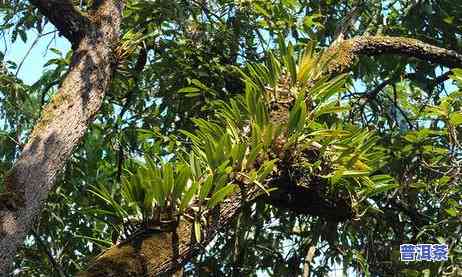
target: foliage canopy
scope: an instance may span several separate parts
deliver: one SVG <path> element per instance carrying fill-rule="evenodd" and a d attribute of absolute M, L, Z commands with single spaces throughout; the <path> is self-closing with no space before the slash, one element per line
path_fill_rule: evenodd
<path fill-rule="evenodd" d="M 238 192 L 246 195 L 239 213 L 226 228 L 222 228 L 208 248 L 184 266 L 185 276 L 211 274 L 215 276 L 244 275 L 298 276 L 309 270 L 313 276 L 323 276 L 339 267 L 347 274 L 370 276 L 458 276 L 462 274 L 461 211 L 462 199 L 461 182 L 462 69 L 450 69 L 428 61 L 390 53 L 383 55 L 361 55 L 346 74 L 330 73 L 329 68 L 340 55 L 342 40 L 361 35 L 382 35 L 411 37 L 462 54 L 462 4 L 451 1 L 302 0 L 260 1 L 161 1 L 127 0 L 122 25 L 122 39 L 116 50 L 117 68 L 99 113 L 70 160 L 16 259 L 15 273 L 27 276 L 71 276 L 86 269 L 90 262 L 108 246 L 128 240 L 141 230 L 163 231 L 182 220 L 192 222 L 195 242 L 210 241 L 206 223 L 230 197 Z M 1 92 L 0 172 L 4 177 L 17 159 L 27 138 L 68 72 L 73 50 L 66 53 L 50 48 L 56 57 L 47 61 L 38 82 L 29 85 L 16 76 L 23 64 L 7 60 L 2 53 Z M 37 42 L 51 35 L 44 32 L 49 21 L 27 1 L 18 0 L 0 4 L 1 17 L 0 28 L 6 40 L 28 42 L 33 29 L 39 34 Z M 449 261 L 404 263 L 400 261 L 399 245 L 406 243 L 443 243 L 449 246 Z M 74 1 L 83 14 L 90 10 L 94 1 Z"/>

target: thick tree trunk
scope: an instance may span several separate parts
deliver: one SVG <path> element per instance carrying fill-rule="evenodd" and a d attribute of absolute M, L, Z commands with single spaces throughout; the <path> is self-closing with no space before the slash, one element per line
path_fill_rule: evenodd
<path fill-rule="evenodd" d="M 73 43 L 74 55 L 69 71 L 57 93 L 45 109 L 41 118 L 36 125 L 18 160 L 8 174 L 5 182 L 6 192 L 0 195 L 0 254 L 0 272 L 6 273 L 11 268 L 12 262 L 17 250 L 22 244 L 33 223 L 39 216 L 43 203 L 54 184 L 58 175 L 63 169 L 73 150 L 84 135 L 87 128 L 100 108 L 105 93 L 108 88 L 114 68 L 114 59 L 113 54 L 118 42 L 120 25 L 122 16 L 122 1 L 103 0 L 95 2 L 95 9 L 91 12 L 89 17 L 85 17 L 72 7 L 72 1 L 40 0 L 31 0 L 56 26 L 61 33 Z"/>

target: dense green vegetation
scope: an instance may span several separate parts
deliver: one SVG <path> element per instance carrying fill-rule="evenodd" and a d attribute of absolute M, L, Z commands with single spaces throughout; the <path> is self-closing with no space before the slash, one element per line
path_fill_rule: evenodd
<path fill-rule="evenodd" d="M 163 1 L 127 0 L 123 15 L 121 40 L 115 52 L 115 73 L 99 112 L 66 166 L 15 260 L 15 273 L 21 276 L 73 276 L 86 269 L 99 254 L 115 243 L 130 240 L 135 234 L 149 230 L 168 232 L 180 219 L 192 223 L 191 241 L 210 243 L 182 267 L 184 276 L 295 276 L 299 275 L 324 276 L 336 269 L 359 276 L 462 276 L 462 178 L 462 151 L 460 138 L 462 127 L 462 70 L 426 55 L 383 50 L 384 55 L 356 55 L 352 67 L 342 71 L 335 67 L 348 49 L 341 47 L 344 41 L 361 35 L 411 38 L 462 54 L 462 4 L 457 1 L 366 0 L 196 1 Z M 47 117 L 45 107 L 56 93 L 71 64 L 73 52 L 62 53 L 57 49 L 51 49 L 57 56 L 47 62 L 42 75 L 35 84 L 27 84 L 14 75 L 19 65 L 4 59 L 0 80 L 1 97 L 0 174 L 6 177 L 40 117 Z M 6 40 L 29 40 L 30 29 L 42 33 L 49 21 L 27 1 L 17 0 L 0 4 L 1 17 L 0 28 Z M 401 263 L 399 245 L 406 243 L 440 243 L 449 245 L 449 261 Z M 207 229 L 224 205 L 240 193 L 241 209 L 216 233 Z M 84 14 L 91 10 L 92 1 L 73 1 Z"/>

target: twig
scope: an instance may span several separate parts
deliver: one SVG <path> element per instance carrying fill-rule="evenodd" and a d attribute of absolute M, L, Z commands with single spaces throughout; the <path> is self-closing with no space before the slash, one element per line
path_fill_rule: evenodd
<path fill-rule="evenodd" d="M 25 61 L 30 54 L 32 50 L 41 38 L 40 33 L 35 39 L 30 47 L 21 61 L 16 71 L 15 76 L 16 77 L 17 77 Z"/>
<path fill-rule="evenodd" d="M 52 32 L 43 33 L 39 33 L 28 50 L 23 58 L 20 63 L 16 71 L 15 76 L 16 77 L 17 77 L 25 61 L 30 54 L 32 50 L 41 38 L 48 35 L 57 32 L 55 31 L 50 31 Z"/>

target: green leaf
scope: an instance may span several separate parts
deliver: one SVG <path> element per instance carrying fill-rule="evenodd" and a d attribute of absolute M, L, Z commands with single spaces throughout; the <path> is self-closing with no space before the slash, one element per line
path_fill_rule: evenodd
<path fill-rule="evenodd" d="M 251 147 L 253 147 L 250 151 L 250 152 L 246 158 L 246 162 L 245 165 L 246 167 L 250 167 L 255 161 L 257 157 L 257 156 L 260 152 L 262 150 L 263 146 L 261 143 L 257 142 L 255 142 L 255 144 Z"/>
<path fill-rule="evenodd" d="M 293 132 L 297 127 L 302 117 L 302 111 L 299 105 L 296 104 L 293 108 L 289 113 L 288 128 L 289 132 Z"/>
<path fill-rule="evenodd" d="M 453 22 L 455 18 L 454 16 L 447 16 L 443 18 L 443 21 L 448 24 L 453 24 Z"/>
<path fill-rule="evenodd" d="M 346 74 L 342 74 L 338 76 L 331 80 L 327 81 L 327 79 L 319 80 L 314 87 L 310 89 L 310 94 L 312 98 L 319 101 L 319 102 L 323 102 L 324 101 L 333 95 L 342 92 L 346 82 Z"/>
<path fill-rule="evenodd" d="M 180 93 L 184 93 L 199 92 L 200 90 L 199 88 L 195 87 L 187 87 L 183 88 L 177 91 Z"/>
<path fill-rule="evenodd" d="M 27 42 L 27 36 L 26 31 L 22 29 L 18 29 L 19 34 L 22 41 L 25 43 Z"/>
<path fill-rule="evenodd" d="M 247 81 L 246 80 L 245 98 L 246 104 L 248 111 L 251 115 L 256 115 L 257 109 L 256 107 L 257 103 L 257 96 L 256 88 Z"/>
<path fill-rule="evenodd" d="M 259 101 L 256 106 L 256 122 L 258 126 L 262 127 L 266 125 L 268 121 L 268 118 L 267 109 L 264 104 L 260 101 Z"/>
<path fill-rule="evenodd" d="M 350 110 L 352 108 L 348 106 L 337 106 L 337 104 L 335 103 L 330 103 L 327 105 L 321 105 L 315 108 L 312 113 L 314 114 L 313 118 L 315 118 L 315 119 L 322 115 L 326 114 L 337 113 L 346 112 Z"/>
<path fill-rule="evenodd" d="M 213 184 L 213 175 L 208 175 L 204 183 L 202 184 L 199 195 L 199 200 L 202 201 L 207 197 L 212 188 Z"/>
<path fill-rule="evenodd" d="M 266 161 L 264 162 L 262 166 L 258 169 L 257 174 L 257 178 L 259 182 L 263 182 L 266 178 L 273 170 L 277 159 L 272 159 L 274 160 Z"/>
<path fill-rule="evenodd" d="M 307 114 L 307 110 L 305 102 L 303 97 L 299 97 L 301 98 L 298 98 L 294 106 L 290 112 L 289 111 L 288 129 L 290 133 L 300 131 L 302 131 L 306 121 Z"/>
<path fill-rule="evenodd" d="M 187 164 L 181 164 L 177 166 L 175 184 L 172 195 L 174 201 L 175 200 L 180 198 L 180 197 L 184 191 L 187 183 L 191 175 L 191 171 Z"/>
<path fill-rule="evenodd" d="M 289 45 L 287 49 L 286 61 L 286 65 L 289 71 L 291 79 L 292 84 L 294 84 L 295 83 L 297 79 L 297 75 L 296 64 L 294 58 L 294 51 L 293 46 L 290 42 Z"/>
<path fill-rule="evenodd" d="M 196 193 L 199 187 L 199 182 L 195 181 L 194 180 L 191 186 L 181 200 L 180 207 L 180 213 L 185 211 L 192 199 Z"/>
<path fill-rule="evenodd" d="M 163 166 L 163 177 L 162 175 L 163 190 L 165 194 L 166 197 L 168 197 L 172 191 L 174 184 L 173 168 L 171 164 L 167 164 Z"/>
<path fill-rule="evenodd" d="M 213 194 L 209 201 L 208 202 L 208 208 L 212 209 L 213 208 L 220 203 L 229 195 L 235 190 L 237 186 L 233 184 L 228 184 Z"/>
<path fill-rule="evenodd" d="M 196 87 L 186 87 L 179 90 L 178 89 L 178 93 L 182 93 L 183 94 L 187 97 L 194 97 L 200 95 L 201 93 L 200 94 L 201 89 Z"/>
<path fill-rule="evenodd" d="M 454 112 L 456 113 L 452 113 L 449 118 L 449 122 L 454 126 L 458 126 L 462 124 L 462 112 Z"/>
<path fill-rule="evenodd" d="M 269 71 L 271 75 L 271 80 L 270 85 L 274 87 L 276 86 L 280 78 L 280 75 L 281 69 L 279 61 L 277 60 L 272 51 L 269 51 L 268 54 L 268 65 Z"/>
<path fill-rule="evenodd" d="M 190 158 L 190 165 L 191 171 L 193 176 L 197 178 L 200 177 L 202 172 L 201 171 L 200 162 L 196 157 L 196 155 L 192 152 L 191 151 Z"/>
<path fill-rule="evenodd" d="M 196 242 L 201 242 L 201 225 L 199 221 L 197 220 L 195 220 L 194 223 L 194 231 Z"/>
<path fill-rule="evenodd" d="M 111 247 L 113 245 L 111 241 L 107 240 L 105 240 L 93 237 L 82 235 L 76 234 L 72 237 L 81 238 L 82 238 L 86 240 L 90 240 L 94 242 L 104 248 Z"/>
<path fill-rule="evenodd" d="M 448 215 L 451 215 L 449 216 L 454 217 L 458 215 L 460 213 L 454 208 L 450 208 L 445 210 Z"/>
<path fill-rule="evenodd" d="M 256 12 L 257 12 L 263 15 L 264 16 L 269 18 L 270 16 L 270 15 L 266 10 L 265 8 L 260 5 L 256 3 L 254 3 L 253 6 Z"/>
<path fill-rule="evenodd" d="M 380 194 L 398 187 L 400 186 L 397 184 L 392 183 L 390 184 L 383 184 L 375 186 L 374 187 L 371 191 L 367 193 L 367 196 L 370 197 L 374 196 L 378 194 Z"/>
<path fill-rule="evenodd" d="M 62 52 L 58 49 L 54 48 L 50 48 L 49 50 L 59 56 L 62 56 Z"/>
<path fill-rule="evenodd" d="M 120 205 L 114 200 L 109 192 L 105 186 L 103 185 L 96 186 L 92 185 L 90 190 L 88 191 L 99 198 L 105 202 L 119 218 L 123 218 L 127 216 L 128 216 L 128 212 Z"/>
<path fill-rule="evenodd" d="M 234 166 L 239 167 L 239 169 L 241 165 L 245 155 L 246 148 L 246 144 L 242 143 L 237 144 L 233 145 L 233 147 L 230 154 L 233 160 Z"/>
<path fill-rule="evenodd" d="M 191 82 L 192 84 L 201 89 L 210 93 L 211 91 L 211 89 L 209 88 L 200 81 L 196 79 L 192 79 Z"/>

